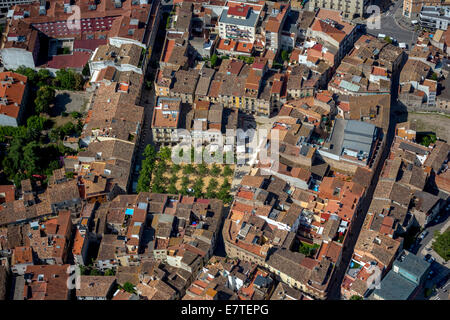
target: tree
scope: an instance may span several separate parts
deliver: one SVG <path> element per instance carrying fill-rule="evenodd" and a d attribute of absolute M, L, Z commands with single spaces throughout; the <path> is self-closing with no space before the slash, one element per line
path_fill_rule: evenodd
<path fill-rule="evenodd" d="M 104 273 L 105 276 L 114 276 L 115 274 L 115 273 L 114 269 L 107 269 Z"/>
<path fill-rule="evenodd" d="M 163 160 L 167 160 L 171 159 L 172 152 L 170 148 L 168 147 L 162 147 L 158 153 L 158 158 Z"/>
<path fill-rule="evenodd" d="M 133 284 L 129 282 L 125 282 L 123 286 L 122 287 L 123 290 L 130 293 L 136 293 L 136 292 L 135 288 Z"/>
<path fill-rule="evenodd" d="M 38 84 L 37 82 L 38 87 L 40 87 L 45 86 L 50 84 L 50 79 L 53 77 L 48 69 L 40 69 L 37 73 L 37 78 Z"/>
<path fill-rule="evenodd" d="M 219 166 L 216 166 L 218 165 L 214 163 L 211 168 L 210 173 L 213 176 L 219 176 L 221 172 L 221 170 Z"/>
<path fill-rule="evenodd" d="M 434 241 L 432 245 L 433 250 L 437 253 L 447 262 L 450 258 L 450 229 L 448 229 L 443 233 L 442 234 L 438 231 L 436 232 L 434 236 Z"/>
<path fill-rule="evenodd" d="M 54 80 L 54 85 L 62 89 L 71 90 L 82 90 L 84 81 L 83 77 L 79 74 L 72 70 L 68 69 L 61 69 L 57 71 L 56 72 L 56 77 Z"/>
<path fill-rule="evenodd" d="M 363 298 L 361 296 L 357 295 L 352 295 L 350 298 L 350 300 L 363 300 Z"/>
<path fill-rule="evenodd" d="M 90 76 L 90 72 L 89 63 L 85 63 L 87 64 L 83 67 L 82 74 L 83 76 L 88 77 Z"/>
<path fill-rule="evenodd" d="M 225 179 L 221 186 L 217 195 L 217 198 L 221 200 L 226 203 L 230 203 L 232 199 L 232 197 L 230 193 L 231 186 L 227 179 Z"/>
<path fill-rule="evenodd" d="M 431 76 L 431 79 L 435 81 L 439 80 L 438 79 L 438 74 L 437 73 L 433 73 Z"/>
<path fill-rule="evenodd" d="M 216 65 L 218 60 L 218 56 L 214 53 L 211 57 L 211 66 L 213 69 Z"/>
<path fill-rule="evenodd" d="M 226 165 L 225 166 L 223 170 L 223 175 L 224 177 L 228 177 L 232 175 L 233 173 L 233 171 L 228 164 Z"/>
<path fill-rule="evenodd" d="M 188 165 L 184 166 L 183 170 L 183 174 L 186 174 L 187 175 L 195 173 L 196 170 L 195 169 L 193 165 L 191 164 L 186 164 Z"/>
<path fill-rule="evenodd" d="M 171 183 L 168 188 L 167 192 L 170 194 L 178 194 L 178 191 L 175 184 L 173 183 Z"/>
<path fill-rule="evenodd" d="M 48 86 L 44 86 L 39 88 L 37 92 L 37 96 L 34 102 L 35 102 L 36 108 L 36 112 L 40 113 L 45 112 L 43 113 L 48 113 L 50 104 L 52 103 L 55 97 L 55 90 L 52 88 Z"/>
<path fill-rule="evenodd" d="M 98 270 L 94 268 L 92 268 L 90 272 L 90 275 L 93 276 L 100 276 L 101 274 L 102 273 Z"/>
<path fill-rule="evenodd" d="M 198 174 L 202 176 L 204 176 L 208 174 L 208 170 L 209 171 L 207 166 L 203 163 L 202 163 L 198 165 L 197 170 Z"/>
<path fill-rule="evenodd" d="M 203 190 L 204 182 L 202 178 L 200 177 L 198 177 L 194 183 L 193 187 L 192 188 L 194 192 L 194 196 L 197 198 L 199 198 L 203 197 Z"/>
<path fill-rule="evenodd" d="M 281 53 L 281 57 L 283 61 L 288 61 L 289 59 L 289 52 L 287 50 L 283 50 Z"/>
<path fill-rule="evenodd" d="M 34 115 L 34 116 L 29 117 L 27 120 L 27 126 L 28 130 L 35 130 L 39 132 L 43 130 L 46 122 L 46 118 Z"/>
<path fill-rule="evenodd" d="M 216 191 L 218 187 L 218 181 L 214 178 L 213 178 L 209 180 L 208 186 L 206 192 L 206 198 L 216 198 Z"/>
<path fill-rule="evenodd" d="M 36 82 L 37 78 L 37 73 L 34 69 L 27 67 L 24 66 L 20 66 L 19 68 L 15 70 L 15 72 L 23 75 L 26 76 L 28 81 L 33 84 Z"/>
<path fill-rule="evenodd" d="M 171 173 L 174 174 L 178 173 L 181 167 L 179 164 L 173 164 L 171 168 Z"/>
<path fill-rule="evenodd" d="M 156 155 L 156 151 L 154 147 L 149 144 L 144 150 L 143 156 L 145 157 L 142 162 L 142 166 L 139 177 L 136 192 L 148 192 L 150 189 L 151 178 L 153 170 L 155 166 Z"/>

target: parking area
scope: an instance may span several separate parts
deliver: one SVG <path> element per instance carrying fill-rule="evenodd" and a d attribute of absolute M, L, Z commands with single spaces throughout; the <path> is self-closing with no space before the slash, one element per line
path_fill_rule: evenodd
<path fill-rule="evenodd" d="M 89 101 L 91 93 L 78 91 L 77 92 L 64 90 L 57 90 L 55 95 L 54 106 L 52 109 L 52 116 L 59 116 L 64 112 L 69 113 L 77 111 L 81 113 L 85 112 Z"/>

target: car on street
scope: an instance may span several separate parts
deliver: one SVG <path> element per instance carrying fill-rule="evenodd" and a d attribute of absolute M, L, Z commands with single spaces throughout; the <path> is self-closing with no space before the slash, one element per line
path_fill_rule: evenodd
<path fill-rule="evenodd" d="M 428 260 L 431 256 L 431 254 L 427 254 L 424 256 L 424 260 L 427 261 L 428 261 Z"/>
<path fill-rule="evenodd" d="M 418 238 L 421 240 L 422 240 L 427 236 L 429 232 L 425 230 L 426 231 L 424 231 L 420 234 Z"/>

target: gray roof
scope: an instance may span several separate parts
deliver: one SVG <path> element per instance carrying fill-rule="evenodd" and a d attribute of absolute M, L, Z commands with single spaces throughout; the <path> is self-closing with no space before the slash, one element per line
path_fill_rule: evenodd
<path fill-rule="evenodd" d="M 369 154 L 371 149 L 372 143 L 374 139 L 375 133 L 375 125 L 369 123 L 353 120 L 349 120 L 344 130 L 344 137 L 342 145 L 342 148 L 345 148 L 360 151 Z"/>
<path fill-rule="evenodd" d="M 408 280 L 399 274 L 391 270 L 380 283 L 380 289 L 375 289 L 373 294 L 378 296 L 385 300 L 406 300 L 409 298 L 416 288 L 416 284 Z"/>
<path fill-rule="evenodd" d="M 428 270 L 430 266 L 430 263 L 426 262 L 424 259 L 406 251 L 404 251 L 394 262 L 394 266 L 397 266 L 404 271 L 420 279 Z"/>
<path fill-rule="evenodd" d="M 252 10 L 250 10 L 249 16 L 245 19 L 241 19 L 230 17 L 228 15 L 228 9 L 224 9 L 221 16 L 220 17 L 219 22 L 228 24 L 232 24 L 242 26 L 252 27 L 256 26 L 256 25 L 258 18 L 258 14 L 257 14 Z"/>

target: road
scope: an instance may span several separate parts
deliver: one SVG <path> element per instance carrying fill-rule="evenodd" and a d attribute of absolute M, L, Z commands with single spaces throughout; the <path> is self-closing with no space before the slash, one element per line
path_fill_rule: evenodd
<path fill-rule="evenodd" d="M 151 123 L 153 115 L 153 109 L 156 102 L 156 98 L 153 85 L 152 85 L 151 89 L 143 88 L 141 95 L 140 105 L 144 107 L 144 122 L 142 125 L 141 135 L 136 155 L 135 156 L 135 168 L 133 168 L 132 183 L 132 192 L 135 192 L 135 187 L 138 180 L 142 161 L 144 158 L 143 153 L 147 144 L 153 144 L 153 140 L 151 128 Z M 155 41 L 151 59 L 154 61 L 159 61 L 162 51 L 163 41 Z M 157 39 L 165 39 L 165 23 L 161 20 L 158 31 Z M 156 70 L 152 68 L 152 64 L 151 61 L 148 65 L 146 72 L 146 79 L 155 74 Z M 156 151 L 159 148 L 155 145 Z"/>
<path fill-rule="evenodd" d="M 406 43 L 410 46 L 415 43 L 416 37 L 416 33 L 400 25 L 396 20 L 395 16 L 401 12 L 401 6 L 403 2 L 402 0 L 397 0 L 397 1 L 392 7 L 392 8 L 381 14 L 380 29 L 375 29 L 371 30 L 368 28 L 366 28 L 367 33 L 376 36 L 381 33 L 394 38 L 400 43 L 402 42 Z"/>

